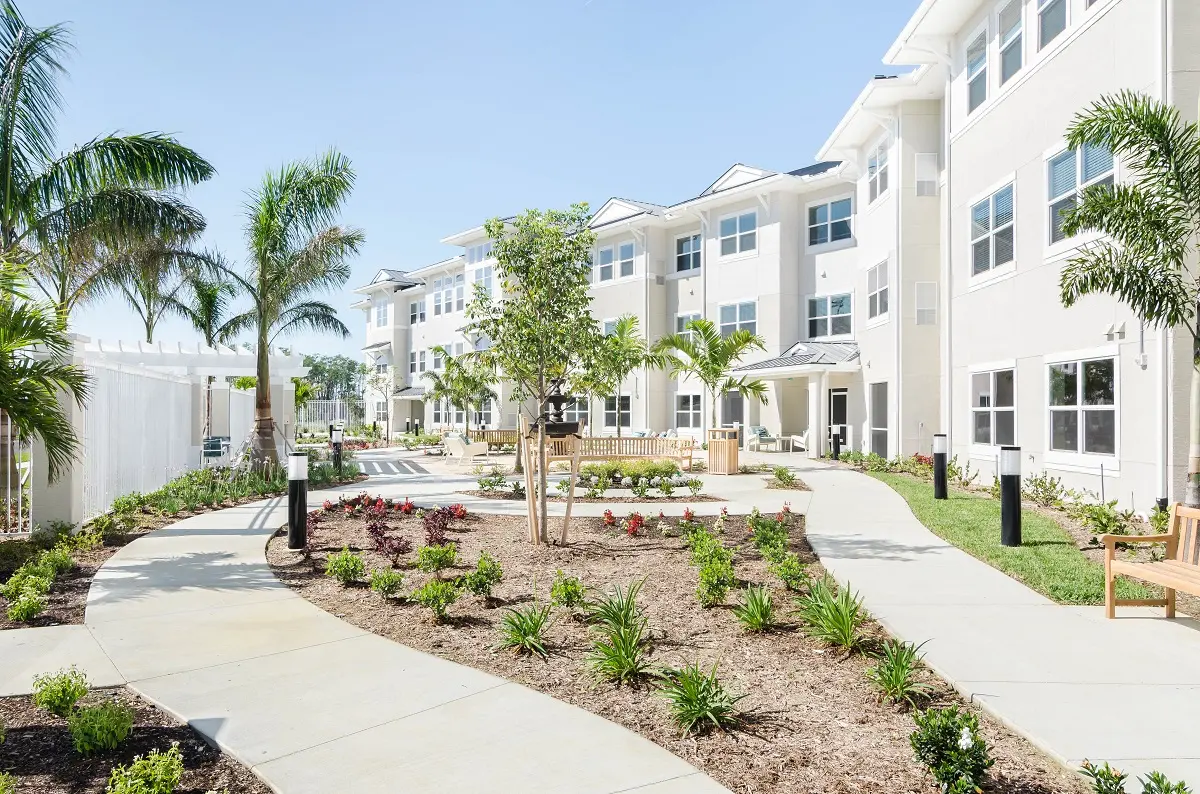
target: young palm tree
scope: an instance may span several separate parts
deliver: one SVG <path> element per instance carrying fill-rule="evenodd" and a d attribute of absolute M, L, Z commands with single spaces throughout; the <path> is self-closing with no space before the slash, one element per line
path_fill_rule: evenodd
<path fill-rule="evenodd" d="M 631 314 L 624 314 L 616 320 L 612 332 L 603 337 L 597 363 L 592 377 L 599 382 L 590 386 L 594 389 L 598 387 L 600 396 L 615 395 L 617 410 L 617 436 L 621 438 L 620 407 L 623 382 L 638 369 L 660 369 L 669 365 L 669 355 L 649 347 L 644 337 L 640 336 L 638 318 Z"/>
<path fill-rule="evenodd" d="M 21 267 L 5 262 L 0 265 L 0 430 L 7 436 L 13 426 L 25 437 L 40 439 L 44 447 L 50 478 L 54 479 L 72 464 L 79 441 L 59 402 L 61 391 L 81 405 L 88 395 L 88 380 L 83 370 L 69 362 L 71 341 L 64 327 L 58 322 L 53 306 L 30 301 L 24 289 L 26 274 Z M 0 488 L 6 494 L 20 485 L 12 437 L 2 437 L 0 443 Z"/>
<path fill-rule="evenodd" d="M 498 395 L 492 387 L 497 381 L 494 371 L 469 355 L 452 356 L 449 350 L 442 346 L 435 346 L 432 354 L 444 361 L 443 371 L 429 370 L 422 375 L 430 384 L 427 393 L 428 398 L 435 401 L 446 400 L 453 407 L 463 410 L 465 415 L 465 429 L 469 435 L 472 409 L 479 408 L 489 400 L 499 400 Z"/>
<path fill-rule="evenodd" d="M 208 179 L 215 172 L 209 163 L 171 137 L 155 133 L 98 137 L 61 155 L 55 152 L 56 118 L 62 104 L 57 81 L 66 75 L 61 61 L 70 48 L 69 34 L 62 24 L 37 29 L 28 25 L 12 1 L 0 2 L 0 248 L 10 259 L 27 263 L 37 275 L 40 288 L 63 311 L 91 293 L 95 244 L 117 245 L 134 238 L 168 234 L 192 234 L 204 228 L 203 218 L 169 191 Z"/>
<path fill-rule="evenodd" d="M 252 308 L 238 319 L 256 332 L 257 369 L 253 455 L 256 465 L 278 462 L 270 393 L 269 348 L 279 336 L 303 330 L 331 333 L 347 338 L 350 334 L 332 306 L 313 298 L 315 294 L 341 288 L 349 277 L 349 259 L 359 251 L 365 239 L 362 231 L 334 224 L 352 190 L 356 176 L 348 159 L 333 150 L 314 160 L 293 162 L 268 175 L 248 201 L 246 231 L 251 258 L 246 276 L 224 269 L 250 298 Z"/>
<path fill-rule="evenodd" d="M 1126 303 L 1143 322 L 1160 328 L 1185 327 L 1192 336 L 1193 366 L 1191 376 L 1190 447 L 1185 504 L 1200 508 L 1200 422 L 1200 341 L 1197 324 L 1197 301 L 1200 297 L 1200 276 L 1190 267 L 1195 258 L 1200 231 L 1200 133 L 1195 123 L 1183 123 L 1177 109 L 1144 95 L 1126 92 L 1104 97 L 1075 117 L 1066 134 L 1069 147 L 1104 146 L 1119 158 L 1130 178 L 1114 186 L 1090 186 L 1064 220 L 1064 232 L 1070 236 L 1086 230 L 1101 232 L 1105 237 L 1084 246 L 1065 266 L 1060 277 L 1061 300 L 1068 308 L 1086 294 L 1107 293 Z"/>
<path fill-rule="evenodd" d="M 720 395 L 735 392 L 746 398 L 754 398 L 766 404 L 766 384 L 760 380 L 750 380 L 745 377 L 735 378 L 730 373 L 745 354 L 753 350 L 765 350 L 763 338 L 743 329 L 736 330 L 727 336 L 720 333 L 712 321 L 705 319 L 693 319 L 686 324 L 686 333 L 669 335 L 658 340 L 654 348 L 655 353 L 666 356 L 673 377 L 677 378 L 681 375 L 693 378 L 701 382 L 710 396 L 711 426 L 716 427 L 716 402 Z"/>
<path fill-rule="evenodd" d="M 188 240 L 175 241 L 159 237 L 136 243 L 107 255 L 104 260 L 105 279 L 113 285 L 143 322 L 147 342 L 152 343 L 155 328 L 164 317 L 174 313 L 188 315 L 181 299 L 185 290 L 195 278 L 203 278 L 203 270 L 219 267 L 218 260 L 206 252 L 194 251 L 187 247 Z"/>

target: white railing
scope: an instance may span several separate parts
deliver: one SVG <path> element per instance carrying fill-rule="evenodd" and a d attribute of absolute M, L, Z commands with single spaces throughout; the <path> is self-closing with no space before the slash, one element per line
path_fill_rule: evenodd
<path fill-rule="evenodd" d="M 7 414 L 0 415 L 0 537 L 28 533 L 32 528 L 31 518 L 33 503 L 32 475 L 33 467 L 33 446 L 20 432 Z"/>
<path fill-rule="evenodd" d="M 192 427 L 197 418 L 192 403 L 192 385 L 189 380 L 142 370 L 135 371 L 116 365 L 90 363 L 83 365 L 89 377 L 91 395 L 83 411 L 83 428 L 79 458 L 82 464 L 82 513 L 85 521 L 106 511 L 115 498 L 135 491 L 144 493 L 158 488 L 177 475 L 199 465 L 199 450 L 192 446 Z"/>
<path fill-rule="evenodd" d="M 346 427 L 364 423 L 364 405 L 362 400 L 354 399 L 338 399 L 334 400 L 310 400 L 296 410 L 296 432 L 313 432 L 322 433 L 327 431 L 330 424 L 343 423 Z"/>

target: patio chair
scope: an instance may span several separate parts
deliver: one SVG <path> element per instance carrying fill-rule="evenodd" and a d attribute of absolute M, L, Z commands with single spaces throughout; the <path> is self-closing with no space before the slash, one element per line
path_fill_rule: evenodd
<path fill-rule="evenodd" d="M 747 438 L 746 445 L 747 451 L 763 451 L 763 445 L 772 447 L 775 451 L 779 451 L 779 438 L 769 435 L 764 426 L 749 426 L 747 429 Z"/>
<path fill-rule="evenodd" d="M 803 433 L 790 436 L 791 448 L 793 452 L 807 452 L 808 446 L 809 431 L 805 430 Z"/>
<path fill-rule="evenodd" d="M 449 455 L 458 459 L 460 466 L 470 464 L 476 456 L 482 455 L 486 457 L 488 453 L 488 446 L 486 442 L 465 442 L 460 436 L 447 434 L 443 442 L 447 449 Z"/>

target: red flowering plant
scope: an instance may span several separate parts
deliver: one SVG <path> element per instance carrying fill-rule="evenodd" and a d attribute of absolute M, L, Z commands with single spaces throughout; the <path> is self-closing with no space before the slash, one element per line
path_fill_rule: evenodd
<path fill-rule="evenodd" d="M 604 526 L 613 526 L 617 523 L 614 515 L 611 509 L 605 509 L 603 515 L 603 522 Z"/>
<path fill-rule="evenodd" d="M 640 513 L 635 511 L 626 518 L 624 524 L 624 529 L 629 536 L 636 536 L 639 530 L 643 528 L 645 524 L 645 519 Z"/>
<path fill-rule="evenodd" d="M 687 522 L 693 522 L 695 518 L 695 514 L 693 510 L 689 507 L 685 507 L 683 514 L 683 520 Z"/>
<path fill-rule="evenodd" d="M 458 503 L 450 505 L 449 509 L 454 519 L 463 519 L 467 517 L 468 512 L 464 505 Z"/>
<path fill-rule="evenodd" d="M 325 500 L 322 505 L 323 510 L 328 512 L 334 510 L 334 504 L 329 500 Z"/>

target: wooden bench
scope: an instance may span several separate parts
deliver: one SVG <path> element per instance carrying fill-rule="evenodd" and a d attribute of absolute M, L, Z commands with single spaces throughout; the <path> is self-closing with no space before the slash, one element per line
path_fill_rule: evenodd
<path fill-rule="evenodd" d="M 691 470 L 695 442 L 691 438 L 643 437 L 592 437 L 586 436 L 581 438 L 580 459 L 589 461 L 629 459 L 676 459 L 685 470 Z M 571 458 L 568 443 L 552 439 L 548 441 L 548 459 L 567 459 Z"/>
<path fill-rule="evenodd" d="M 520 431 L 516 429 L 472 429 L 469 433 L 470 441 L 475 442 L 485 442 L 489 448 L 498 449 L 507 446 L 516 447 L 520 439 Z"/>
<path fill-rule="evenodd" d="M 1114 618 L 1116 606 L 1164 606 L 1166 618 L 1175 618 L 1176 589 L 1200 597 L 1200 510 L 1176 504 L 1171 509 L 1167 533 L 1147 536 L 1101 535 L 1098 539 L 1105 547 L 1105 571 L 1106 581 L 1105 598 L 1107 618 Z M 1165 599 L 1116 600 L 1116 578 L 1121 575 L 1162 586 L 1165 590 Z M 1116 558 L 1117 543 L 1166 543 L 1165 559 L 1155 562 L 1133 562 Z"/>

